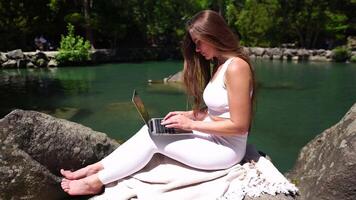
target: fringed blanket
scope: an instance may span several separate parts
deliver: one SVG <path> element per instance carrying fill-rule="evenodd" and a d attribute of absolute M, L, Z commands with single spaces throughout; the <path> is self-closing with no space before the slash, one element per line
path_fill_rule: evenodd
<path fill-rule="evenodd" d="M 190 199 L 199 200 L 208 200 L 212 199 L 225 200 L 238 200 L 242 199 L 246 196 L 255 197 L 265 194 L 275 195 L 281 193 L 293 195 L 297 193 L 298 189 L 284 177 L 272 163 L 264 157 L 260 156 L 256 150 L 252 145 L 248 145 L 247 152 L 244 159 L 245 163 L 237 164 L 230 168 L 216 171 L 199 170 L 185 165 L 162 155 L 156 154 L 146 167 L 131 176 L 105 186 L 105 192 L 92 198 L 92 200 L 124 200 L 128 199 L 151 200 L 186 200 Z"/>

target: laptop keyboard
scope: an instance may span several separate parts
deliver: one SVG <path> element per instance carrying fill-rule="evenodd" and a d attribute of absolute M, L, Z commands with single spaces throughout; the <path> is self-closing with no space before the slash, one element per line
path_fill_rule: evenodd
<path fill-rule="evenodd" d="M 161 121 L 164 119 L 155 119 L 154 121 L 153 119 L 157 132 L 160 133 L 176 133 L 175 129 L 173 128 L 166 128 L 165 126 L 161 125 Z"/>

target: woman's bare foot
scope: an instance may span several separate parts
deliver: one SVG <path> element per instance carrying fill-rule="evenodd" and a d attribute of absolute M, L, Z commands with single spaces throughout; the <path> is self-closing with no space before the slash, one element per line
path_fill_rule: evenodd
<path fill-rule="evenodd" d="M 61 186 L 64 191 L 70 195 L 87 195 L 96 194 L 100 193 L 101 190 L 103 185 L 99 179 L 98 180 L 97 174 L 95 174 L 85 178 L 77 180 L 69 180 L 64 178 L 61 183 Z"/>
<path fill-rule="evenodd" d="M 103 165 L 98 162 L 99 163 L 92 164 L 80 169 L 73 172 L 69 170 L 67 170 L 61 169 L 60 172 L 66 179 L 71 180 L 75 180 L 89 176 L 98 172 L 103 169 Z"/>

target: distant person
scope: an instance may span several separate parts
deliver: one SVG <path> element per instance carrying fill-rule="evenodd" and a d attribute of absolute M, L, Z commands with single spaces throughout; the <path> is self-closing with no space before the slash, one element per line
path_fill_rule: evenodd
<path fill-rule="evenodd" d="M 35 37 L 34 41 L 36 50 L 43 50 L 43 47 L 41 42 L 40 41 L 39 37 Z"/>
<path fill-rule="evenodd" d="M 47 39 L 44 38 L 42 34 L 40 37 L 36 37 L 34 40 L 34 41 L 36 48 L 37 49 L 41 51 L 45 51 L 49 49 L 49 41 L 48 43 Z"/>
<path fill-rule="evenodd" d="M 186 29 L 187 33 L 183 41 L 184 71 L 184 83 L 188 93 L 193 99 L 194 109 L 190 111 L 172 111 L 165 116 L 162 124 L 169 128 L 179 128 L 193 131 L 192 135 L 182 135 L 176 134 L 167 136 L 151 135 L 146 125 L 141 128 L 134 136 L 120 146 L 112 153 L 100 161 L 73 172 L 61 169 L 61 173 L 64 177 L 61 184 L 64 191 L 71 195 L 98 194 L 104 185 L 131 175 L 144 167 L 156 152 L 176 160 L 193 168 L 208 170 L 219 170 L 228 168 L 240 162 L 245 155 L 247 138 L 249 133 L 252 115 L 252 106 L 254 90 L 254 74 L 247 55 L 243 51 L 236 36 L 230 29 L 224 20 L 217 12 L 206 10 L 198 13 L 187 23 Z M 211 62 L 214 67 L 210 77 Z M 203 108 L 204 103 L 207 107 Z"/>

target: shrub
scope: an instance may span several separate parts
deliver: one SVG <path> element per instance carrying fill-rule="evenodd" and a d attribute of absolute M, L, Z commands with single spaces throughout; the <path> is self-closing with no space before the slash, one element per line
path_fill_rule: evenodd
<path fill-rule="evenodd" d="M 70 23 L 67 25 L 68 35 L 64 36 L 62 34 L 61 38 L 60 47 L 58 50 L 59 52 L 55 57 L 59 64 L 77 64 L 85 62 L 89 60 L 90 60 L 90 53 L 89 51 L 91 46 L 90 45 L 89 41 L 85 40 L 84 39 L 84 38 L 78 35 L 74 35 L 74 26 Z"/>
<path fill-rule="evenodd" d="M 331 51 L 333 52 L 332 58 L 334 61 L 339 62 L 344 62 L 350 57 L 350 53 L 347 48 L 343 47 L 337 47 Z"/>
<path fill-rule="evenodd" d="M 350 61 L 356 63 L 356 55 L 355 55 L 351 57 Z"/>

